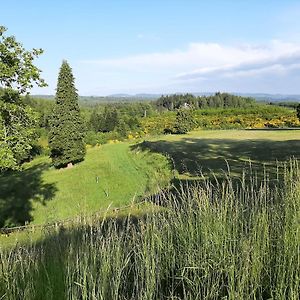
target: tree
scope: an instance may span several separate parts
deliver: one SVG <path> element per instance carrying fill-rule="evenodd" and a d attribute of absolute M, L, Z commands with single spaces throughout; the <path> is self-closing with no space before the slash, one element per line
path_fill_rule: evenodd
<path fill-rule="evenodd" d="M 297 113 L 297 116 L 300 122 L 300 103 L 299 103 L 296 109 Z"/>
<path fill-rule="evenodd" d="M 23 161 L 27 158 L 34 142 L 36 136 L 35 129 L 37 122 L 37 116 L 29 107 L 25 105 L 20 96 L 23 93 L 32 88 L 34 84 L 41 87 L 46 86 L 45 82 L 40 76 L 41 71 L 33 63 L 34 59 L 44 52 L 42 49 L 35 49 L 28 51 L 23 48 L 22 44 L 16 41 L 15 37 L 11 36 L 5 36 L 6 28 L 0 25 L 0 84 L 2 88 L 0 86 L 0 171 L 11 169 L 18 169 Z"/>
<path fill-rule="evenodd" d="M 189 109 L 182 108 L 177 111 L 175 124 L 174 129 L 175 127 L 175 133 L 180 134 L 185 134 L 189 131 L 195 128 L 195 122 L 193 118 L 192 111 L 193 110 Z"/>
<path fill-rule="evenodd" d="M 83 160 L 86 152 L 84 142 L 85 130 L 83 120 L 81 117 L 78 102 L 78 96 L 74 82 L 74 77 L 72 73 L 72 69 L 66 61 L 63 62 L 59 72 L 55 102 L 52 117 L 50 121 L 49 144 L 51 151 L 50 157 L 52 158 L 53 165 L 58 168 L 81 161 Z"/>
<path fill-rule="evenodd" d="M 33 48 L 30 52 L 24 49 L 21 43 L 17 42 L 14 36 L 5 37 L 6 28 L 0 25 L 0 84 L 5 87 L 15 89 L 21 94 L 32 88 L 34 84 L 38 85 L 40 87 L 48 86 L 40 76 L 41 70 L 36 67 L 33 63 L 34 59 L 43 53 L 43 49 L 37 49 Z"/>

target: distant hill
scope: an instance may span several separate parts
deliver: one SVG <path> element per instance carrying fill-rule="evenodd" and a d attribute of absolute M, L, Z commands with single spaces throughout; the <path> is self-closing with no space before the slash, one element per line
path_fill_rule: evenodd
<path fill-rule="evenodd" d="M 87 104 L 103 103 L 112 102 L 128 102 L 149 101 L 154 101 L 158 99 L 162 94 L 150 94 L 144 93 L 136 94 L 132 95 L 119 93 L 120 94 L 114 94 L 106 96 L 79 96 L 79 100 Z M 247 97 L 252 97 L 258 101 L 275 102 L 300 102 L 300 95 L 277 94 L 257 93 L 238 93 L 232 92 L 231 94 Z M 196 96 L 209 96 L 215 94 L 215 92 L 199 92 L 195 93 L 190 93 Z M 54 99 L 54 95 L 32 95 L 32 97 L 36 98 L 49 99 Z M 185 94 L 183 93 L 177 92 L 171 94 Z M 168 93 L 164 94 L 167 95 Z"/>
<path fill-rule="evenodd" d="M 132 95 L 126 94 L 112 94 L 114 95 L 104 96 L 79 96 L 79 102 L 85 105 L 94 105 L 98 103 L 107 103 L 126 102 L 137 102 L 150 101 L 154 101 L 158 99 L 161 95 L 143 94 Z M 54 95 L 31 95 L 31 97 L 36 98 L 43 99 L 52 100 L 56 99 Z"/>

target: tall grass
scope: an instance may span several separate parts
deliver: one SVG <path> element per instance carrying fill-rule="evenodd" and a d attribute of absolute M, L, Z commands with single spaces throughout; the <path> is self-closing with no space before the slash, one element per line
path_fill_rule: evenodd
<path fill-rule="evenodd" d="M 43 240 L 30 246 L 21 246 L 8 250 L 0 250 L 0 299 L 194 299 L 300 299 L 300 170 L 296 161 L 291 161 L 283 182 L 275 187 L 266 180 L 258 184 L 255 180 L 250 185 L 242 181 L 237 185 L 229 177 L 222 182 L 214 184 L 208 181 L 193 185 L 183 184 L 176 193 L 161 194 L 152 200 L 165 204 L 160 213 L 150 213 L 139 219 L 129 216 L 123 219 L 105 219 L 101 221 L 82 219 L 68 229 L 62 227 L 45 231 Z"/>

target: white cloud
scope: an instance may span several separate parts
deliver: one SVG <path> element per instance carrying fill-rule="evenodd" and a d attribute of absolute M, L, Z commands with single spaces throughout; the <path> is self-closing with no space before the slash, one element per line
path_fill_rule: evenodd
<path fill-rule="evenodd" d="M 222 76 L 229 77 L 237 75 L 238 76 L 254 76 L 263 75 L 269 73 L 276 75 L 285 74 L 291 70 L 299 69 L 300 59 L 300 49 L 296 49 L 294 53 L 282 52 L 270 52 L 269 56 L 261 55 L 257 55 L 257 57 L 249 59 L 247 58 L 236 63 L 227 64 L 214 67 L 205 67 L 185 73 L 177 75 L 178 79 L 186 80 L 198 78 L 209 78 L 213 76 L 218 77 Z"/>
<path fill-rule="evenodd" d="M 218 80 L 224 79 L 229 80 L 244 80 L 248 78 L 253 81 L 256 77 L 258 81 L 261 76 L 271 76 L 275 77 L 286 76 L 291 72 L 295 72 L 300 70 L 300 43 L 292 43 L 276 40 L 260 45 L 247 44 L 233 45 L 226 45 L 215 43 L 190 43 L 187 48 L 183 50 L 176 49 L 171 52 L 143 54 L 132 56 L 117 58 L 81 61 L 80 65 L 91 72 L 109 74 L 113 79 L 114 73 L 118 81 L 111 84 L 122 86 L 126 86 L 134 90 L 134 87 L 142 86 L 153 90 L 155 86 L 160 87 L 165 86 L 169 88 L 173 85 L 175 90 L 182 87 L 189 82 L 198 82 L 211 80 L 215 81 L 216 89 L 218 89 Z M 227 88 L 222 85 L 222 89 Z M 230 84 L 231 88 L 235 85 Z"/>
<path fill-rule="evenodd" d="M 213 43 L 191 43 L 186 50 L 176 50 L 164 53 L 157 53 L 143 54 L 121 58 L 94 60 L 87 60 L 82 63 L 95 65 L 99 68 L 108 69 L 151 71 L 161 72 L 165 68 L 177 72 L 181 70 L 185 73 L 176 75 L 180 78 L 187 78 L 189 74 L 195 77 L 198 72 L 202 77 L 203 74 L 214 73 L 218 71 L 248 69 L 257 69 L 265 67 L 271 64 L 279 63 L 283 65 L 290 65 L 294 63 L 294 60 L 299 61 L 300 53 L 300 44 L 288 43 L 276 40 L 264 45 L 244 45 L 230 46 Z"/>

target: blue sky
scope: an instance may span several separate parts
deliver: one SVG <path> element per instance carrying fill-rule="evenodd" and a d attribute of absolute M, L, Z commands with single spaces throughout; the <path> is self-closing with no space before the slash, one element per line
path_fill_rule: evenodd
<path fill-rule="evenodd" d="M 79 94 L 84 95 L 106 95 L 116 93 L 158 93 L 219 91 L 238 92 L 253 92 L 300 94 L 300 1 L 254 0 L 195 1 L 191 0 L 111 1 L 73 0 L 67 1 L 36 1 L 32 0 L 22 1 L 11 0 L 1 2 L 0 23 L 8 28 L 8 34 L 13 35 L 27 48 L 42 48 L 46 51 L 36 63 L 43 70 L 43 76 L 49 85 L 46 89 L 34 88 L 32 94 L 54 94 L 59 67 L 63 59 L 67 59 L 73 69 Z"/>

